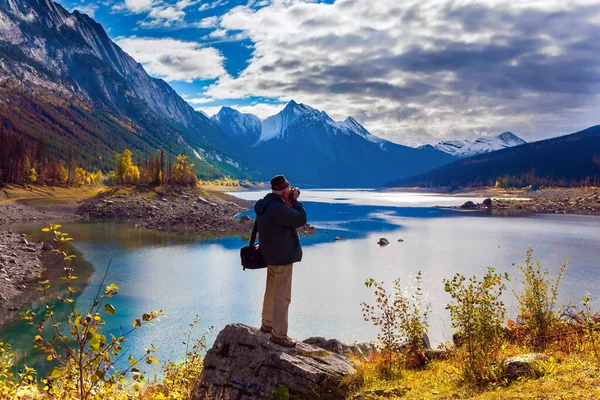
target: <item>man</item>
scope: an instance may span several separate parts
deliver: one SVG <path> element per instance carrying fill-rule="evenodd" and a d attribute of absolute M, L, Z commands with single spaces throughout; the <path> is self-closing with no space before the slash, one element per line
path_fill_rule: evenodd
<path fill-rule="evenodd" d="M 263 306 L 261 331 L 271 333 L 271 341 L 286 347 L 295 347 L 295 342 L 287 336 L 288 328 L 288 311 L 291 300 L 292 268 L 294 263 L 302 260 L 302 251 L 298 234 L 296 229 L 306 224 L 307 220 L 305 211 L 301 203 L 297 199 L 301 192 L 297 189 L 292 189 L 291 185 L 283 175 L 277 175 L 270 181 L 272 191 L 256 203 L 255 208 L 261 255 L 267 266 L 267 279 Z"/>

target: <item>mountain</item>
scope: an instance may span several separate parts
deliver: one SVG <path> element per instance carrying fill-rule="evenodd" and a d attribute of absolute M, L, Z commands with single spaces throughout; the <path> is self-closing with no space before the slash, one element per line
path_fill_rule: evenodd
<path fill-rule="evenodd" d="M 494 151 L 525 144 L 527 142 L 510 132 L 505 132 L 497 136 L 488 138 L 484 137 L 480 137 L 473 141 L 467 140 L 456 140 L 440 142 L 434 145 L 427 145 L 421 146 L 418 148 L 426 148 L 431 147 L 438 150 L 460 158 L 465 158 L 480 154 L 487 153 Z"/>
<path fill-rule="evenodd" d="M 351 117 L 343 121 L 335 121 L 324 112 L 303 104 L 299 104 L 292 100 L 278 113 L 263 120 L 258 131 L 255 119 L 230 109 L 222 110 L 214 120 L 233 140 L 241 135 L 245 138 L 257 138 L 251 147 L 243 149 L 243 156 L 260 171 L 262 179 L 267 179 L 278 173 L 284 173 L 294 184 L 325 187 L 378 187 L 398 176 L 410 176 L 450 162 L 456 158 L 437 150 L 422 150 L 396 144 L 370 134 L 364 127 Z M 244 126 L 232 133 L 229 126 Z M 244 125 L 239 122 L 248 121 Z"/>
<path fill-rule="evenodd" d="M 375 187 L 394 178 L 417 174 L 452 161 L 454 157 L 434 149 L 421 150 L 399 145 L 373 136 L 355 120 L 334 121 L 326 113 L 292 101 L 279 113 L 261 122 L 257 117 L 225 107 L 212 119 L 194 110 L 164 81 L 150 77 L 142 66 L 111 41 L 102 27 L 88 16 L 77 11 L 71 13 L 50 0 L 0 0 L 0 128 L 25 141 L 28 148 L 43 141 L 50 155 L 75 161 L 87 169 L 111 169 L 114 154 L 128 148 L 134 152 L 134 162 L 139 163 L 159 149 L 171 150 L 170 158 L 177 153 L 187 154 L 202 179 L 227 175 L 240 178 L 267 179 L 277 173 L 285 173 L 298 184 L 317 186 Z"/>
<path fill-rule="evenodd" d="M 456 161 L 452 163 L 419 175 L 405 179 L 399 179 L 389 184 L 391 186 L 415 185 L 430 186 L 452 186 L 493 185 L 497 182 L 502 186 L 512 186 L 543 185 L 564 186 L 583 185 L 587 186 L 600 184 L 600 124 L 572 134 L 509 148 Z"/>
<path fill-rule="evenodd" d="M 222 107 L 220 111 L 210 119 L 221 128 L 224 134 L 235 140 L 246 147 L 257 142 L 261 134 L 261 120 L 257 117 L 251 114 L 243 114 L 229 107 Z"/>
<path fill-rule="evenodd" d="M 172 149 L 173 153 L 187 153 L 197 165 L 201 175 L 216 176 L 226 173 L 244 174 L 223 161 L 227 156 L 226 144 L 217 125 L 190 106 L 164 81 L 150 77 L 142 66 L 110 40 L 102 26 L 86 15 L 76 11 L 70 13 L 61 6 L 49 0 L 0 0 L 0 101 L 3 105 L 0 111 L 0 123 L 5 128 L 17 132 L 28 141 L 34 142 L 43 138 L 54 155 L 65 155 L 71 148 L 75 158 L 87 166 L 110 167 L 113 154 L 127 147 L 139 154 L 154 154 L 157 149 Z"/>

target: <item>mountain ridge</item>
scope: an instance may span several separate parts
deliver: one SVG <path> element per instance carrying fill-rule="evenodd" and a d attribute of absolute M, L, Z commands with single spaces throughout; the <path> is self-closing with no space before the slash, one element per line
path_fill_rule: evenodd
<path fill-rule="evenodd" d="M 451 161 L 455 158 L 440 151 L 425 151 L 389 142 L 372 134 L 351 116 L 342 121 L 335 121 L 325 112 L 291 100 L 281 111 L 261 121 L 260 132 L 254 131 L 253 135 L 245 134 L 245 138 L 251 137 L 258 138 L 251 148 L 239 149 L 245 153 L 245 157 L 261 170 L 263 178 L 267 179 L 282 171 L 286 171 L 286 176 L 298 183 L 321 186 L 341 187 L 380 186 L 388 179 L 400 173 L 406 175 L 425 170 Z M 230 131 L 228 127 L 249 116 L 229 108 L 224 112 L 220 111 L 214 121 L 225 127 L 224 132 Z M 230 134 L 231 139 L 237 137 Z"/>
<path fill-rule="evenodd" d="M 484 186 L 519 187 L 533 185 L 556 186 L 583 186 L 600 185 L 600 125 L 596 125 L 574 133 L 517 146 L 458 160 L 430 171 L 407 178 L 393 180 L 386 186 L 410 186 L 447 187 Z"/>
<path fill-rule="evenodd" d="M 467 139 L 459 140 L 451 140 L 439 142 L 434 145 L 429 144 L 418 147 L 420 148 L 427 148 L 428 146 L 432 148 L 460 158 L 465 158 L 506 148 L 520 145 L 528 143 L 511 132 L 507 131 L 493 137 L 480 137 L 472 141 Z"/>

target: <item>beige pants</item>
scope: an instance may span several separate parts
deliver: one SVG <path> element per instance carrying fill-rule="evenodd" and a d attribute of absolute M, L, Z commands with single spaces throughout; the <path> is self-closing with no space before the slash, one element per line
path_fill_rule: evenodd
<path fill-rule="evenodd" d="M 262 318 L 262 325 L 273 328 L 272 335 L 278 338 L 286 338 L 288 329 L 288 311 L 291 300 L 291 291 L 293 264 L 286 265 L 268 265 L 267 270 L 267 274 L 266 287 L 263 305 Z"/>

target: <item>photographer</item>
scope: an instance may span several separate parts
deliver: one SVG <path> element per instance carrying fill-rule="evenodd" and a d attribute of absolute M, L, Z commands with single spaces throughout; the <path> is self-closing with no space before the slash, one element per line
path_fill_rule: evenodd
<path fill-rule="evenodd" d="M 302 257 L 302 251 L 298 234 L 296 229 L 306 224 L 307 220 L 305 211 L 301 203 L 297 201 L 301 190 L 292 187 L 283 175 L 277 175 L 270 181 L 272 191 L 256 203 L 255 208 L 260 246 L 260 252 L 267 265 L 267 279 L 263 306 L 261 331 L 271 333 L 271 341 L 286 347 L 294 347 L 296 343 L 287 336 L 288 326 L 288 311 L 291 300 L 291 290 L 293 263 L 301 261 Z"/>

